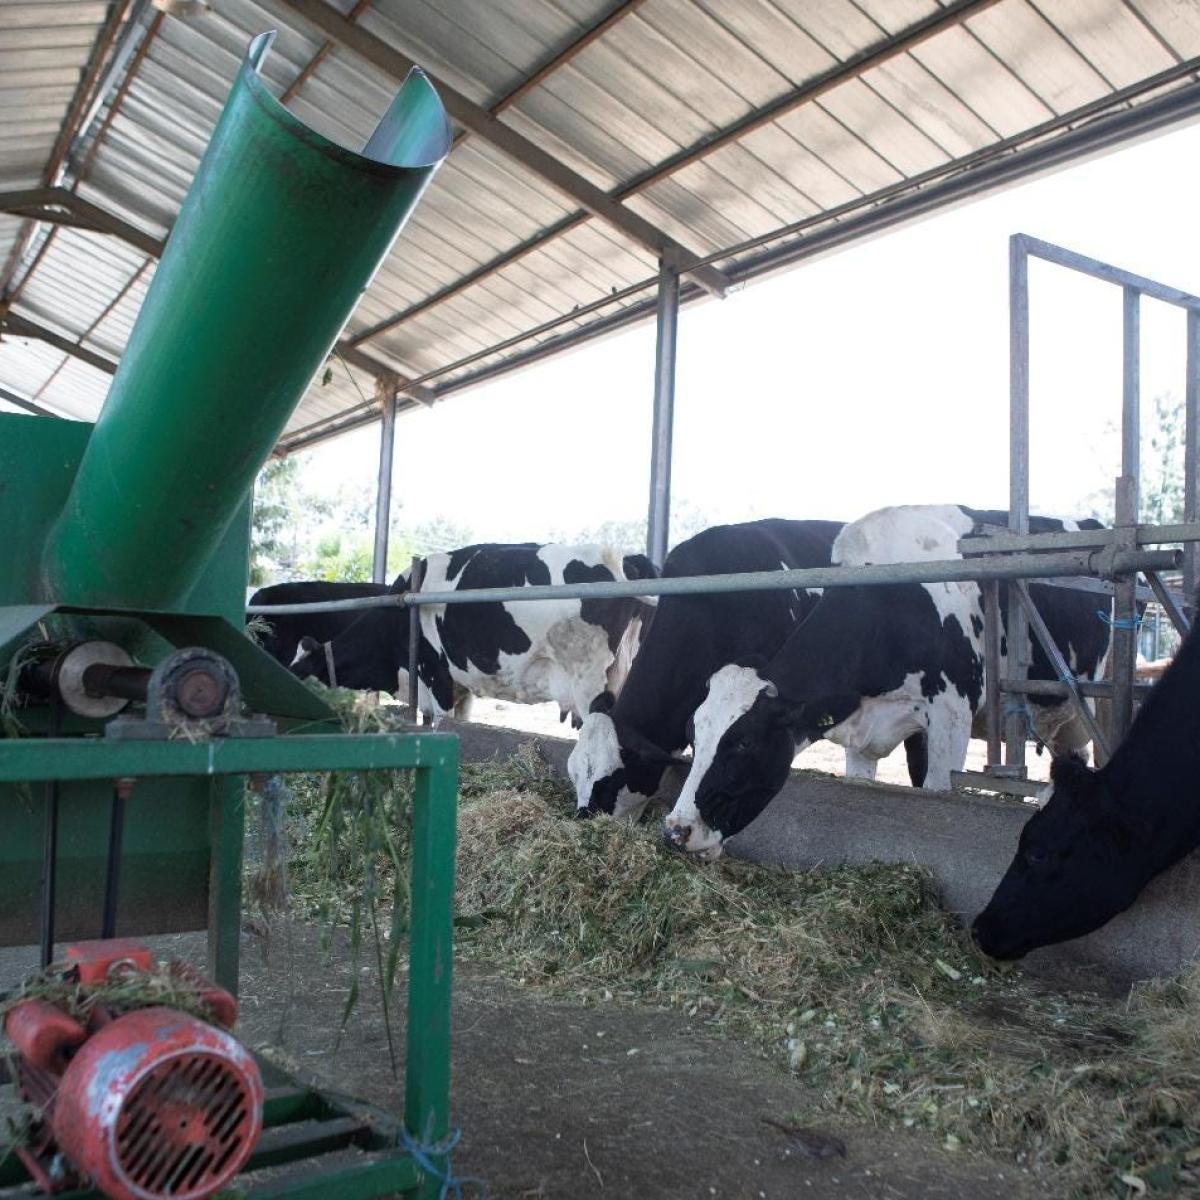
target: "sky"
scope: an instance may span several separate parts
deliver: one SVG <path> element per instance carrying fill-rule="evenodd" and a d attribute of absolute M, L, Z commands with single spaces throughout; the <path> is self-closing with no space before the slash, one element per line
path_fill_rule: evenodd
<path fill-rule="evenodd" d="M 680 313 L 672 494 L 717 522 L 768 516 L 851 520 L 885 504 L 957 502 L 980 507 L 1008 507 L 1008 238 L 1021 231 L 1190 291 L 1200 292 L 1200 245 L 1195 214 L 1200 128 L 1190 126 L 909 225 Z M 478 540 L 537 540 L 646 516 L 654 358 L 652 322 L 399 418 L 393 484 L 403 526 L 443 518 L 468 527 Z M 1034 260 L 1030 266 L 1032 447 L 1031 494 L 1035 512 L 1082 515 L 1116 470 L 1121 379 L 1121 289 Z M 1160 391 L 1183 395 L 1183 312 L 1143 300 L 1142 327 L 1143 411 Z M 318 491 L 376 476 L 378 426 L 341 436 L 309 453 L 305 480 Z"/>

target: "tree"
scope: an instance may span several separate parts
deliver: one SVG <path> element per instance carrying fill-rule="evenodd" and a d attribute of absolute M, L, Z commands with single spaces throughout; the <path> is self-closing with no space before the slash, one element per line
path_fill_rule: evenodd
<path fill-rule="evenodd" d="M 300 486 L 298 477 L 300 464 L 295 457 L 269 460 L 260 473 L 254 491 L 251 536 L 250 584 L 260 587 L 286 558 L 289 545 L 286 534 L 291 524 L 292 514 L 296 510 Z"/>
<path fill-rule="evenodd" d="M 1183 470 L 1185 442 L 1185 418 L 1183 402 L 1171 392 L 1157 394 L 1151 402 L 1151 412 L 1143 415 L 1142 424 L 1139 517 L 1143 523 L 1174 523 L 1183 521 L 1184 501 Z M 1110 525 L 1115 519 L 1115 487 L 1110 485 L 1090 495 L 1081 507 L 1090 508 L 1092 515 Z M 1115 421 L 1110 421 L 1105 432 L 1108 440 L 1115 440 L 1120 435 Z"/>

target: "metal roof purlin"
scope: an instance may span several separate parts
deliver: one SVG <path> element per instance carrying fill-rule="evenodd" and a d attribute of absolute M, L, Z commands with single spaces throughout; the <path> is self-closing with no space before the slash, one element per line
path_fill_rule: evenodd
<path fill-rule="evenodd" d="M 106 58 L 130 4 L 130 0 L 116 0 L 98 33 L 87 65 L 78 84 L 42 173 L 42 183 L 47 186 L 57 182 L 58 169 L 64 160 L 85 113 L 85 107 L 98 79 Z M 20 235 L 15 241 L 0 274 L 0 298 L 7 297 L 12 287 L 14 274 L 20 267 L 36 228 L 36 221 L 27 221 Z"/>
<path fill-rule="evenodd" d="M 713 295 L 722 296 L 729 282 L 722 273 L 711 266 L 694 270 L 690 267 L 699 257 L 644 218 L 629 209 L 529 139 L 447 84 L 430 74 L 450 117 L 529 169 L 642 246 L 659 256 L 673 252 L 682 269 Z M 400 81 L 415 63 L 385 41 L 351 23 L 323 0 L 282 0 L 285 5 L 322 30 L 328 36 Z"/>
<path fill-rule="evenodd" d="M 162 253 L 163 242 L 103 208 L 61 187 L 48 188 L 26 189 L 15 192 L 0 193 L 0 212 L 24 216 L 35 221 L 59 225 L 67 225 L 112 235 L 149 255 L 157 257 Z"/>
<path fill-rule="evenodd" d="M 749 113 L 731 125 L 678 152 L 610 193 L 614 200 L 623 201 L 826 92 L 860 76 L 947 29 L 952 28 L 999 2 L 999 0 L 961 0 L 937 11 Z M 394 328 L 500 270 L 553 239 L 565 234 L 587 219 L 587 213 L 576 213 L 558 222 L 421 301 L 351 337 L 350 341 L 356 345 Z"/>
<path fill-rule="evenodd" d="M 14 336 L 31 338 L 45 342 L 64 353 L 76 358 L 110 375 L 115 374 L 117 363 L 103 355 L 90 350 L 80 344 L 25 317 L 9 311 L 0 318 L 0 330 Z"/>

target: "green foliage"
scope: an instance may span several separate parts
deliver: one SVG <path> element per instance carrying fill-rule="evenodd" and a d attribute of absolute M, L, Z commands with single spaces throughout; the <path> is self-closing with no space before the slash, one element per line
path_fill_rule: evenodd
<path fill-rule="evenodd" d="M 1185 422 L 1183 401 L 1171 392 L 1157 394 L 1142 414 L 1140 515 L 1142 523 L 1175 523 L 1183 520 L 1183 481 Z M 1115 486 L 1111 484 L 1090 495 L 1081 507 L 1106 524 L 1112 524 L 1115 518 Z M 1119 440 L 1119 429 L 1115 421 L 1108 421 L 1104 436 L 1110 441 Z M 1113 469 L 1115 474 L 1120 469 L 1118 464 Z"/>

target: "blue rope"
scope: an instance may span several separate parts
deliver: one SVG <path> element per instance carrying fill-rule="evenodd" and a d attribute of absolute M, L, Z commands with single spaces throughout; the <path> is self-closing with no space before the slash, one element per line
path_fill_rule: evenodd
<path fill-rule="evenodd" d="M 1111 617 L 1102 609 L 1097 609 L 1096 614 L 1099 619 L 1110 628 L 1115 629 L 1135 631 L 1139 630 L 1143 620 L 1143 616 L 1136 615 L 1130 618 L 1123 618 L 1115 619 Z"/>
<path fill-rule="evenodd" d="M 399 1142 L 416 1163 L 422 1172 L 440 1181 L 438 1200 L 464 1200 L 464 1187 L 474 1187 L 481 1200 L 486 1200 L 488 1194 L 486 1184 L 482 1179 L 471 1177 L 454 1177 L 449 1155 L 457 1146 L 461 1136 L 461 1130 L 455 1127 L 442 1142 L 423 1143 L 416 1140 L 402 1125 L 397 1132 Z M 440 1166 L 434 1160 L 434 1156 L 444 1158 L 444 1166 Z"/>

